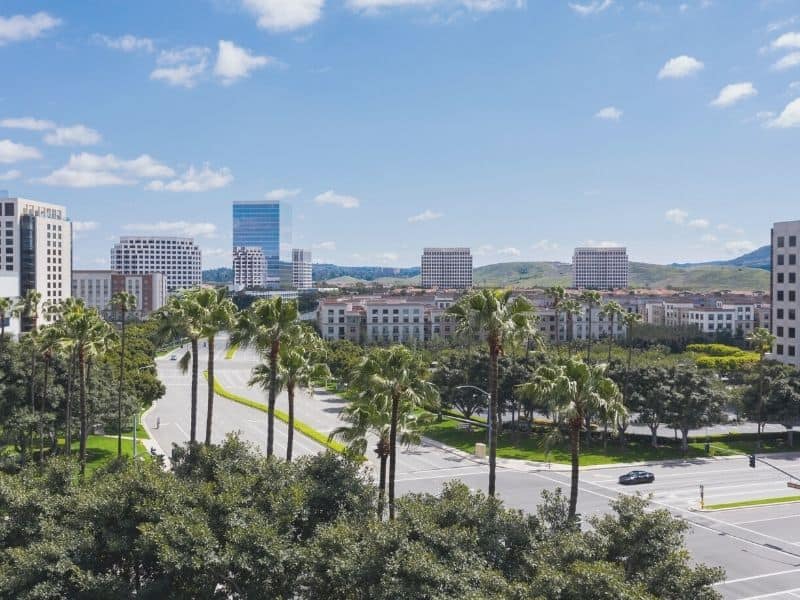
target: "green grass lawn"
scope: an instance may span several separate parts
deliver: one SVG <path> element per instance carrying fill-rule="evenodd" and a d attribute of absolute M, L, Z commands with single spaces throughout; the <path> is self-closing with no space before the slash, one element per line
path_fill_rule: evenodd
<path fill-rule="evenodd" d="M 101 466 L 116 458 L 117 454 L 117 441 L 116 437 L 100 436 L 94 435 L 87 438 L 87 461 L 86 470 L 87 474 L 91 474 Z M 122 444 L 122 451 L 125 456 L 133 456 L 133 445 L 132 440 L 123 439 Z M 151 460 L 150 454 L 142 443 L 137 440 L 137 456 L 142 456 L 146 460 Z M 75 440 L 72 444 L 72 449 L 73 455 L 77 456 L 79 448 L 79 442 Z M 63 439 L 60 445 L 63 445 Z"/>
<path fill-rule="evenodd" d="M 717 504 L 707 505 L 703 508 L 707 510 L 716 510 L 737 508 L 766 505 L 777 504 L 800 501 L 800 496 L 789 496 L 773 498 L 748 500 L 736 502 Z"/>
<path fill-rule="evenodd" d="M 649 442 L 649 437 L 629 436 L 625 447 L 621 448 L 616 439 L 609 439 L 606 450 L 596 432 L 592 444 L 587 447 L 582 435 L 580 465 L 587 466 L 621 463 L 679 459 L 684 458 L 679 442 L 667 442 L 661 437 L 659 449 L 653 448 Z M 549 455 L 545 454 L 541 434 L 516 433 L 507 431 L 499 437 L 497 457 L 539 462 L 570 463 L 570 452 L 567 440 L 550 450 Z M 425 436 L 468 453 L 473 453 L 476 443 L 488 441 L 486 429 L 473 428 L 472 432 L 460 428 L 463 424 L 445 418 L 441 423 L 434 423 L 425 428 Z M 713 440 L 713 453 L 717 456 L 752 453 L 756 442 L 748 440 L 721 441 Z M 765 438 L 760 453 L 789 451 L 783 440 Z M 704 448 L 704 441 L 691 441 L 688 458 L 707 457 Z"/>

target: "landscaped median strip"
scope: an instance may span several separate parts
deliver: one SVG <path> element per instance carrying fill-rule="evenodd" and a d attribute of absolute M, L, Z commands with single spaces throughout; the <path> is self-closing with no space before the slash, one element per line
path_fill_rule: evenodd
<path fill-rule="evenodd" d="M 295 429 L 323 446 L 328 448 L 336 452 L 344 454 L 347 450 L 346 446 L 336 441 L 329 441 L 327 436 L 321 432 L 300 421 L 295 418 L 294 425 Z M 244 405 L 262 412 L 267 413 L 269 408 L 266 405 L 232 393 L 224 388 L 216 377 L 213 385 L 215 393 L 227 399 Z M 274 409 L 274 417 L 283 422 L 288 424 L 288 415 L 280 410 Z M 208 380 L 208 371 L 203 371 L 204 377 Z"/>
<path fill-rule="evenodd" d="M 774 498 L 749 500 L 728 503 L 707 505 L 703 506 L 705 510 L 720 510 L 768 505 L 795 502 L 800 502 L 800 496 L 787 496 Z"/>
<path fill-rule="evenodd" d="M 236 353 L 239 348 L 239 344 L 233 344 L 228 347 L 224 357 L 227 361 L 233 359 Z"/>

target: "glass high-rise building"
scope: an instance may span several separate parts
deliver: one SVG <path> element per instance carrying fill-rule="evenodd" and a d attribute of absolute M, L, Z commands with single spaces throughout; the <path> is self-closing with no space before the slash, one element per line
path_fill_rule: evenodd
<path fill-rule="evenodd" d="M 291 208 L 288 204 L 278 201 L 261 200 L 257 201 L 233 201 L 233 248 L 261 248 L 266 259 L 267 267 L 266 278 L 271 282 L 278 283 L 280 279 L 280 261 L 291 261 Z"/>

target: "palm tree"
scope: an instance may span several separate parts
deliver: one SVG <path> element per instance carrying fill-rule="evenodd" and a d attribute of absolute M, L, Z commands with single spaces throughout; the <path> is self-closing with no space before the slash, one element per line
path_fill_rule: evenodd
<path fill-rule="evenodd" d="M 576 299 L 567 299 L 561 303 L 561 310 L 566 314 L 566 336 L 568 347 L 568 355 L 571 357 L 573 349 L 572 348 L 572 343 L 574 339 L 574 318 L 582 312 L 582 306 Z"/>
<path fill-rule="evenodd" d="M 29 319 L 31 324 L 31 328 L 27 335 L 35 336 L 37 329 L 39 311 L 39 307 L 42 297 L 41 293 L 35 290 L 31 289 L 26 292 L 25 296 L 18 299 L 12 310 L 22 324 L 22 319 Z M 37 365 L 36 361 L 37 353 L 34 348 L 31 352 L 30 361 L 30 370 L 29 393 L 31 408 L 34 414 L 36 410 L 35 401 L 36 386 L 35 385 L 35 378 Z M 31 428 L 28 438 L 28 445 L 32 447 L 32 441 L 33 431 Z M 25 458 L 25 452 L 23 452 L 23 461 Z M 35 341 L 32 345 L 35 347 Z"/>
<path fill-rule="evenodd" d="M 759 423 L 757 431 L 757 439 L 756 448 L 760 450 L 761 444 L 761 427 L 763 408 L 764 404 L 763 400 L 764 392 L 764 368 L 765 356 L 772 351 L 773 344 L 775 343 L 776 337 L 771 334 L 769 330 L 759 327 L 747 336 L 747 340 L 755 352 L 759 354 L 759 419 Z"/>
<path fill-rule="evenodd" d="M 555 342 L 557 347 L 560 343 L 560 316 L 564 303 L 567 299 L 566 293 L 564 288 L 560 286 L 556 286 L 545 289 L 545 294 L 550 300 L 551 307 L 554 311 L 556 326 L 556 337 Z"/>
<path fill-rule="evenodd" d="M 135 296 L 127 292 L 123 291 L 114 294 L 111 299 L 110 304 L 111 308 L 119 314 L 121 322 L 120 365 L 118 387 L 117 410 L 117 425 L 118 431 L 117 442 L 118 458 L 122 458 L 122 400 L 124 387 L 126 327 L 127 316 L 129 312 L 136 309 L 137 303 Z"/>
<path fill-rule="evenodd" d="M 40 397 L 39 422 L 40 452 L 39 458 L 40 462 L 44 462 L 44 422 L 49 388 L 48 383 L 53 356 L 60 342 L 61 330 L 55 325 L 51 325 L 41 329 L 39 334 L 35 339 L 36 348 L 35 351 L 39 353 L 43 360 L 44 370 L 43 387 Z"/>
<path fill-rule="evenodd" d="M 601 308 L 601 314 L 609 321 L 608 344 L 608 354 L 607 361 L 611 361 L 612 348 L 614 339 L 614 325 L 617 317 L 622 317 L 626 312 L 617 301 L 609 301 Z"/>
<path fill-rule="evenodd" d="M 401 408 L 410 411 L 418 411 L 423 408 L 435 410 L 440 398 L 436 387 L 429 381 L 428 367 L 419 356 L 404 346 L 393 346 L 388 348 L 379 348 L 370 352 L 353 372 L 351 387 L 360 394 L 371 397 L 376 404 L 390 407 L 388 496 L 389 514 L 390 521 L 395 519 L 395 489 L 397 454 L 397 445 Z"/>
<path fill-rule="evenodd" d="M 229 328 L 233 321 L 237 306 L 227 297 L 227 292 L 225 288 L 212 289 L 207 288 L 197 291 L 194 295 L 194 301 L 202 316 L 199 324 L 202 337 L 207 339 L 208 352 L 207 375 L 208 392 L 207 401 L 207 415 L 205 437 L 205 445 L 209 447 L 211 443 L 213 416 L 213 407 L 215 391 L 215 338 L 220 332 Z"/>
<path fill-rule="evenodd" d="M 268 360 L 269 375 L 267 429 L 267 457 L 272 456 L 274 452 L 274 414 L 278 385 L 277 381 L 279 356 L 281 345 L 295 334 L 295 330 L 299 327 L 297 301 L 287 301 L 279 297 L 256 301 L 248 311 L 240 313 L 230 342 L 244 347 L 254 346 L 260 355 Z"/>
<path fill-rule="evenodd" d="M 535 335 L 534 323 L 535 319 L 535 310 L 531 302 L 521 296 L 512 297 L 511 290 L 499 290 L 481 289 L 473 292 L 463 297 L 448 310 L 448 314 L 455 318 L 458 333 L 471 339 L 485 339 L 488 346 L 489 356 L 489 386 L 491 418 L 491 429 L 489 453 L 489 495 L 493 497 L 495 493 L 497 438 L 499 421 L 498 372 L 498 360 L 505 348 Z"/>
<path fill-rule="evenodd" d="M 625 375 L 625 380 L 623 396 L 623 402 L 627 408 L 630 397 L 630 375 L 632 367 L 633 351 L 633 333 L 635 326 L 643 320 L 641 314 L 626 312 L 623 316 L 623 323 L 625 327 L 628 347 L 628 352 Z M 623 419 L 619 429 L 619 438 L 620 444 L 623 448 L 625 444 L 625 429 L 627 421 Z"/>
<path fill-rule="evenodd" d="M 602 413 L 610 420 L 615 420 L 624 414 L 624 408 L 620 401 L 620 393 L 616 385 L 605 373 L 606 365 L 591 365 L 579 360 L 571 359 L 553 367 L 545 366 L 539 368 L 534 382 L 522 385 L 522 392 L 539 398 L 546 397 L 549 401 L 549 409 L 556 419 L 566 424 L 569 430 L 571 453 L 571 482 L 569 506 L 569 518 L 574 518 L 576 514 L 578 493 L 580 449 L 580 432 L 586 416 L 591 413 Z"/>
<path fill-rule="evenodd" d="M 11 298 L 5 297 L 0 297 L 0 347 L 4 347 L 5 343 L 5 338 L 6 318 L 11 315 L 14 304 Z"/>
<path fill-rule="evenodd" d="M 304 328 L 297 328 L 293 334 L 280 348 L 278 366 L 279 370 L 276 380 L 278 392 L 286 389 L 288 404 L 288 425 L 286 455 L 287 462 L 291 462 L 293 453 L 293 446 L 295 411 L 295 395 L 297 387 L 309 389 L 313 391 L 312 382 L 330 377 L 330 369 L 317 360 L 322 354 L 322 345 L 321 340 L 314 332 Z M 249 385 L 258 385 L 268 392 L 271 379 L 270 364 L 261 364 L 254 368 Z"/>
<path fill-rule="evenodd" d="M 354 454 L 362 456 L 367 452 L 367 435 L 374 435 L 377 439 L 374 451 L 379 460 L 378 515 L 381 520 L 384 515 L 385 509 L 387 462 L 391 454 L 390 445 L 392 405 L 387 396 L 374 396 L 369 392 L 358 393 L 355 399 L 339 413 L 341 419 L 351 425 L 337 427 L 330 435 L 329 440 L 337 437 L 343 440 Z M 417 411 L 414 406 L 407 403 L 400 403 L 398 411 L 397 436 L 401 445 L 408 447 L 421 444 L 421 427 L 434 419 L 430 413 Z"/>
<path fill-rule="evenodd" d="M 593 326 L 593 312 L 594 308 L 600 305 L 601 299 L 600 293 L 596 291 L 586 290 L 580 295 L 580 300 L 588 310 L 588 329 L 587 362 L 591 362 L 591 358 L 593 337 L 592 324 Z"/>

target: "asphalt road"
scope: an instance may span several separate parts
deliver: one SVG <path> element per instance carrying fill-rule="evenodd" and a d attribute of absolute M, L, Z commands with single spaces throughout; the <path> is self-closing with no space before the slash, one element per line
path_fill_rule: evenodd
<path fill-rule="evenodd" d="M 800 504 L 699 513 L 699 484 L 704 485 L 706 505 L 749 499 L 791 495 L 797 491 L 786 488 L 787 477 L 762 464 L 751 470 L 745 457 L 666 464 L 648 467 L 656 476 L 655 484 L 632 487 L 618 486 L 617 477 L 631 468 L 582 469 L 579 511 L 585 515 L 609 512 L 608 503 L 620 493 L 652 493 L 654 506 L 666 508 L 692 525 L 686 543 L 695 561 L 725 567 L 728 579 L 717 587 L 726 598 L 740 600 L 784 600 L 800 598 Z M 460 480 L 475 490 L 486 490 L 488 469 L 482 462 L 425 443 L 422 447 L 404 450 L 398 460 L 398 492 L 438 492 L 446 481 Z M 159 372 L 168 392 L 145 419 L 157 442 L 168 454 L 171 444 L 188 441 L 190 379 L 177 370 L 177 363 L 166 358 L 158 361 Z M 499 468 L 497 486 L 500 497 L 511 507 L 532 511 L 544 490 L 569 489 L 569 473 L 562 468 L 538 471 L 510 462 Z M 266 414 L 216 396 L 212 440 L 221 441 L 227 433 L 236 431 L 263 450 L 266 436 Z M 224 339 L 218 342 L 216 375 L 227 390 L 266 403 L 265 392 L 247 387 L 250 371 L 257 358 L 253 352 L 239 351 L 231 361 L 224 358 Z M 297 418 L 326 433 L 339 424 L 337 415 L 342 403 L 337 397 L 326 393 L 298 395 L 296 403 Z M 772 463 L 800 478 L 800 455 L 767 458 Z M 207 382 L 201 378 L 199 389 L 198 438 L 204 439 Z M 295 455 L 320 452 L 321 446 L 296 432 Z M 276 420 L 276 455 L 285 453 L 286 425 Z M 277 405 L 285 410 L 286 399 L 282 393 Z M 200 361 L 203 366 L 208 357 L 201 352 Z"/>

